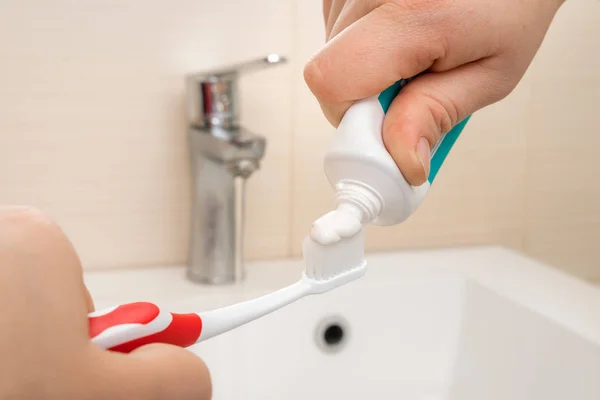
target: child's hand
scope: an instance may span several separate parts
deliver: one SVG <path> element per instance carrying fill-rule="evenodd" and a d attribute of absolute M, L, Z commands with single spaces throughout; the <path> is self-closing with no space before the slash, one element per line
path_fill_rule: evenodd
<path fill-rule="evenodd" d="M 503 98 L 513 90 L 524 74 L 541 43 L 550 23 L 563 0 L 324 0 L 323 5 L 328 44 L 307 63 L 304 73 L 306 82 L 320 103 L 326 117 L 334 126 L 338 125 L 345 112 L 354 101 L 378 94 L 401 78 L 410 78 L 424 71 L 430 72 L 409 83 L 391 105 L 384 122 L 383 132 L 385 145 L 409 183 L 419 185 L 428 178 L 430 150 L 443 133 L 447 133 L 453 126 L 477 110 Z"/>
<path fill-rule="evenodd" d="M 165 345 L 154 345 L 143 347 L 128 355 L 101 350 L 92 344 L 88 336 L 88 312 L 93 311 L 93 303 L 83 282 L 80 262 L 72 246 L 58 226 L 40 212 L 27 208 L 0 208 L 0 304 L 2 311 L 0 320 L 0 398 L 31 399 L 183 399 L 206 400 L 211 398 L 211 384 L 208 371 L 203 362 L 189 351 Z"/>

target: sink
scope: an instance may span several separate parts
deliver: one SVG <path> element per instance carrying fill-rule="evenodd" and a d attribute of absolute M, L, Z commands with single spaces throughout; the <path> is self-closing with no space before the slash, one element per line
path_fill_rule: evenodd
<path fill-rule="evenodd" d="M 471 248 L 373 254 L 368 254 L 369 270 L 364 278 L 326 294 L 307 298 L 262 319 L 189 348 L 205 360 L 211 371 L 214 385 L 214 399 L 355 399 L 376 398 L 432 400 L 529 400 L 600 399 L 600 289 L 540 263 L 508 250 L 494 247 Z M 242 284 L 221 287 L 196 285 L 185 280 L 183 267 L 172 267 L 110 271 L 86 272 L 85 279 L 99 308 L 127 301 L 150 300 L 174 312 L 199 312 L 253 297 L 294 281 L 302 269 L 301 259 L 250 263 L 248 267 L 248 279 Z"/>

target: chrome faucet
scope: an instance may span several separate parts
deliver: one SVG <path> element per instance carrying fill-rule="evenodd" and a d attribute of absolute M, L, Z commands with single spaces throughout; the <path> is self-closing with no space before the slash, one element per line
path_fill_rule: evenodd
<path fill-rule="evenodd" d="M 275 53 L 263 58 L 225 68 L 189 75 L 186 79 L 189 113 L 189 137 L 192 162 L 193 193 L 191 232 L 187 277 L 193 281 L 210 284 L 232 283 L 244 279 L 243 254 L 245 182 L 258 168 L 265 151 L 266 141 L 264 137 L 252 133 L 240 126 L 237 93 L 238 80 L 240 73 L 286 62 L 285 58 Z"/>

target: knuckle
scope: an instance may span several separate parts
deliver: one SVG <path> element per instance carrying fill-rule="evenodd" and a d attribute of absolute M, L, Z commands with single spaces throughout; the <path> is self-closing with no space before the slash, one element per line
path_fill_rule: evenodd
<path fill-rule="evenodd" d="M 35 246 L 41 243 L 48 243 L 48 241 L 53 243 L 64 238 L 61 230 L 53 219 L 37 208 L 26 206 L 12 206 L 0 208 L 0 235 L 8 242 L 14 245 Z"/>
<path fill-rule="evenodd" d="M 304 78 L 307 85 L 310 90 L 316 98 L 323 113 L 327 120 L 332 126 L 337 127 L 351 102 L 344 100 L 343 92 L 335 89 L 332 79 L 328 78 L 327 70 L 322 67 L 323 63 L 319 58 L 314 58 L 305 65 L 304 72 Z"/>
<path fill-rule="evenodd" d="M 340 94 L 332 86 L 333 79 L 332 81 L 330 74 L 330 70 L 327 66 L 327 60 L 320 55 L 317 55 L 307 62 L 304 68 L 303 74 L 305 82 L 312 93 L 316 96 L 319 101 L 329 103 L 341 102 Z"/>
<path fill-rule="evenodd" d="M 54 221 L 40 210 L 34 207 L 28 206 L 9 206 L 0 208 L 0 218 L 16 222 L 20 225 L 50 226 L 55 225 Z"/>
<path fill-rule="evenodd" d="M 303 76 L 306 83 L 309 88 L 314 92 L 314 89 L 318 87 L 321 82 L 320 75 L 321 75 L 316 64 L 315 58 L 312 58 L 305 64 L 303 72 Z"/>
<path fill-rule="evenodd" d="M 304 79 L 307 85 L 312 92 L 318 97 L 323 91 L 326 81 L 323 76 L 323 73 L 320 68 L 318 60 L 316 57 L 314 57 L 306 63 L 304 69 L 303 73 Z"/>
<path fill-rule="evenodd" d="M 49 274 L 66 274 L 70 276 L 80 276 L 81 270 L 81 264 L 76 252 L 66 235 L 54 220 L 38 209 L 31 207 L 11 207 L 0 219 L 0 256 L 7 257 L 11 260 L 9 267 L 19 274 L 35 274 L 43 277 Z"/>
<path fill-rule="evenodd" d="M 434 91 L 423 91 L 418 94 L 422 97 L 437 127 L 434 139 L 436 143 L 440 139 L 442 134 L 449 132 L 459 121 L 462 114 L 459 106 L 452 97 L 448 96 L 443 93 Z"/>

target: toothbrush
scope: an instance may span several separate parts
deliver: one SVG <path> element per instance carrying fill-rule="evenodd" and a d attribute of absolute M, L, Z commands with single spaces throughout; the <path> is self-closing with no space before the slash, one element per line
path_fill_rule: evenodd
<path fill-rule="evenodd" d="M 384 116 L 392 101 L 411 79 L 402 79 L 376 97 L 377 107 L 370 107 L 369 98 L 352 106 L 347 112 L 338 129 L 338 138 L 343 137 L 344 126 L 350 128 L 352 139 L 346 142 L 342 140 L 337 159 L 325 157 L 326 175 L 338 192 L 336 200 L 342 207 L 317 221 L 312 226 L 321 229 L 320 235 L 324 240 L 320 243 L 308 237 L 304 240 L 303 249 L 306 267 L 299 281 L 274 293 L 219 309 L 201 313 L 179 314 L 166 311 L 154 304 L 145 302 L 132 303 L 94 312 L 89 314 L 89 332 L 92 342 L 104 349 L 127 353 L 141 346 L 152 343 L 163 343 L 187 347 L 224 333 L 275 311 L 308 295 L 324 293 L 361 277 L 366 273 L 366 263 L 364 259 L 364 224 L 371 222 L 380 225 L 393 225 L 401 222 L 411 214 L 420 202 L 452 147 L 468 121 L 468 117 L 443 136 L 432 152 L 431 167 L 428 181 L 419 189 L 410 187 L 383 146 L 380 129 Z M 370 135 L 378 140 L 363 142 Z M 353 157 L 357 163 L 349 164 Z"/>
<path fill-rule="evenodd" d="M 306 265 L 299 281 L 270 294 L 219 309 L 198 313 L 180 314 L 169 312 L 152 303 L 144 302 L 136 302 L 113 307 L 88 314 L 89 334 L 92 342 L 101 348 L 117 352 L 128 353 L 143 345 L 154 343 L 164 343 L 184 347 L 188 347 L 226 332 L 273 312 L 308 295 L 324 293 L 361 277 L 365 274 L 367 266 L 364 256 L 364 229 L 357 234 L 342 240 L 335 244 L 324 246 L 307 237 L 302 244 Z"/>

